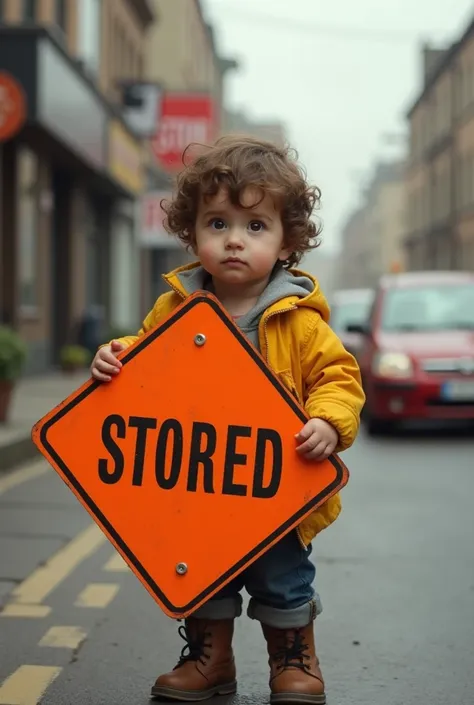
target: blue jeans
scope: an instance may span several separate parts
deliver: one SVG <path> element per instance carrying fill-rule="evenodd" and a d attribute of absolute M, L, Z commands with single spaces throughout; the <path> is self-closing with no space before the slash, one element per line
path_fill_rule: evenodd
<path fill-rule="evenodd" d="M 295 531 L 291 531 L 192 615 L 204 619 L 229 619 L 237 617 L 242 613 L 242 598 L 240 594 L 244 586 L 251 597 L 248 609 L 248 616 L 272 627 L 280 629 L 304 627 L 312 621 L 322 610 L 320 598 L 312 586 L 316 571 L 314 564 L 310 561 L 311 545 L 307 550 L 301 546 Z"/>

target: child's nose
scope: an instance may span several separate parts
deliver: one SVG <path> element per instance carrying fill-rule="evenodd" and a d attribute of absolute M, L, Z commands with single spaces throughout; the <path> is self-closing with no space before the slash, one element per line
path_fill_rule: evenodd
<path fill-rule="evenodd" d="M 227 231 L 227 239 L 226 244 L 228 248 L 235 247 L 241 247 L 243 242 L 242 233 L 240 228 L 233 227 Z"/>

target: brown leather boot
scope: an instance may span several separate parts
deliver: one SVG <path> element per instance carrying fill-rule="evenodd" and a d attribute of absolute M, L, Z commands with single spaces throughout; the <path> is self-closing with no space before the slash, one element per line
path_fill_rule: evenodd
<path fill-rule="evenodd" d="M 183 649 L 178 663 L 172 671 L 158 677 L 151 691 L 151 696 L 186 702 L 193 702 L 205 700 L 215 695 L 228 695 L 236 692 L 236 672 L 232 646 L 234 620 L 204 620 L 191 617 L 185 620 L 185 625 L 179 628 L 179 634 L 187 643 Z"/>
<path fill-rule="evenodd" d="M 324 705 L 326 701 L 324 682 L 315 650 L 313 622 L 303 628 L 278 629 L 262 624 L 262 628 L 267 644 L 269 657 L 270 673 L 271 703 L 299 704 L 304 705 Z"/>

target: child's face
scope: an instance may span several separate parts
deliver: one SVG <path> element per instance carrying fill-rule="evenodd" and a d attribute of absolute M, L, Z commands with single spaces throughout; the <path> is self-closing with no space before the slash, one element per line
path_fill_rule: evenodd
<path fill-rule="evenodd" d="M 239 285 L 261 281 L 268 278 L 277 260 L 286 260 L 291 253 L 284 245 L 284 236 L 281 217 L 269 195 L 259 202 L 262 193 L 257 189 L 250 187 L 242 193 L 241 201 L 245 208 L 234 207 L 228 199 L 226 189 L 221 189 L 216 196 L 206 201 L 202 200 L 199 206 L 196 227 L 196 245 L 195 249 L 203 267 L 216 279 L 224 283 Z"/>

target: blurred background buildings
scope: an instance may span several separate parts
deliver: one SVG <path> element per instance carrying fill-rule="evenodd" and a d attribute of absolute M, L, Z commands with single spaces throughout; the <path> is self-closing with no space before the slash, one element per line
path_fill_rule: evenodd
<path fill-rule="evenodd" d="M 12 326 L 28 345 L 27 373 L 40 373 L 58 364 L 62 348 L 72 342 L 93 346 L 99 330 L 101 337 L 136 328 L 164 286 L 161 273 L 189 260 L 187 252 L 163 231 L 160 200 L 169 193 L 184 149 L 191 141 L 207 142 L 227 132 L 250 133 L 283 144 L 292 136 L 280 119 L 253 119 L 254 110 L 228 103 L 228 81 L 242 69 L 240 59 L 223 51 L 215 27 L 210 23 L 209 2 L 197 0 L 0 0 L 0 322 Z M 340 227 L 338 248 L 320 247 L 302 263 L 319 277 L 326 294 L 337 288 L 373 287 L 383 273 L 417 269 L 474 269 L 474 20 L 449 44 L 440 47 L 424 44 L 420 49 L 422 81 L 415 99 L 405 106 L 406 135 L 398 135 L 399 147 L 394 158 L 368 158 L 367 175 L 357 179 L 358 199 Z M 239 7 L 230 5 L 228 17 L 238 19 Z M 316 114 L 311 117 L 317 134 Z"/>
<path fill-rule="evenodd" d="M 254 124 L 246 117 L 225 110 L 225 84 L 228 73 L 239 69 L 237 60 L 217 52 L 213 28 L 205 19 L 200 1 L 185 0 L 1 0 L 0 13 L 0 321 L 14 327 L 28 344 L 27 372 L 42 372 L 58 362 L 61 351 L 67 343 L 92 340 L 99 328 L 105 336 L 117 330 L 134 330 L 163 288 L 162 273 L 188 260 L 187 252 L 163 231 L 159 201 L 168 194 L 185 146 L 192 141 L 208 142 L 225 131 L 245 131 L 285 141 L 282 126 Z"/>
<path fill-rule="evenodd" d="M 401 159 L 376 165 L 358 207 L 350 214 L 342 231 L 341 245 L 334 287 L 373 287 L 383 274 L 400 271 L 474 269 L 474 19 L 454 44 L 441 48 L 424 45 L 420 53 L 423 80 L 418 94 L 406 114 L 408 141 Z"/>

